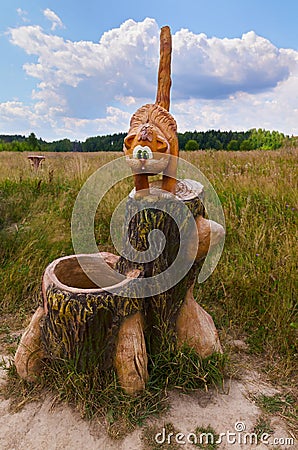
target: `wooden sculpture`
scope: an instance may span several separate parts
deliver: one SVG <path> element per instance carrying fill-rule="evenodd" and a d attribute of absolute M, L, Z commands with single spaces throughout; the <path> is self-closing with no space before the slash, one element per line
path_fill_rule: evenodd
<path fill-rule="evenodd" d="M 128 198 L 124 223 L 128 239 L 123 245 L 122 257 L 103 252 L 92 255 L 73 255 L 57 259 L 46 268 L 42 284 L 43 300 L 22 338 L 15 357 L 16 368 L 22 378 L 33 381 L 40 372 L 42 359 L 72 360 L 78 370 L 84 371 L 95 365 L 101 370 L 114 368 L 121 386 L 129 395 L 144 390 L 149 376 L 147 366 L 147 352 L 159 352 L 161 339 L 166 339 L 178 346 L 189 344 L 202 358 L 221 351 L 218 335 L 211 316 L 199 306 L 193 297 L 193 288 L 196 276 L 210 247 L 217 244 L 224 234 L 222 226 L 206 219 L 203 201 L 203 186 L 192 180 L 176 180 L 178 144 L 175 121 L 168 111 L 170 103 L 170 88 L 171 36 L 169 26 L 161 29 L 160 48 L 160 60 L 156 103 L 143 106 L 132 117 L 128 134 L 124 141 L 124 153 L 134 175 L 135 187 Z M 164 274 L 173 264 L 182 246 L 182 259 L 191 260 L 190 270 L 167 289 L 163 289 L 162 282 L 158 291 L 152 293 L 137 291 L 132 295 L 136 280 L 147 281 Z M 156 258 L 147 262 L 136 262 L 131 254 L 135 252 L 143 253 L 150 249 L 150 234 L 154 229 L 162 233 L 166 239 L 165 246 Z M 99 287 L 84 273 L 84 265 L 99 273 L 103 281 Z M 163 172 L 162 180 L 149 184 L 148 175 Z M 191 234 L 186 233 L 189 216 L 196 222 Z M 193 243 L 198 235 L 199 241 L 198 247 L 194 249 Z M 180 221 L 180 228 L 172 217 L 176 215 Z M 111 291 L 110 286 L 117 286 L 117 292 Z M 165 191 L 172 194 L 164 196 L 158 194 Z M 119 273 L 123 279 L 119 282 Z"/>

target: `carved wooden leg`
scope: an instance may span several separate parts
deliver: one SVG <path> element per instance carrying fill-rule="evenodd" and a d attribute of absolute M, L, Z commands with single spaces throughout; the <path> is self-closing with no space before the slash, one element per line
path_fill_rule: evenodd
<path fill-rule="evenodd" d="M 162 188 L 165 192 L 166 191 L 170 192 L 174 194 L 176 189 L 176 179 L 174 178 L 168 177 L 170 176 L 163 175 Z"/>
<path fill-rule="evenodd" d="M 45 356 L 41 341 L 41 335 L 40 322 L 45 313 L 44 308 L 40 306 L 34 314 L 29 325 L 25 331 L 22 337 L 15 355 L 15 366 L 20 377 L 28 381 L 35 381 L 36 377 L 40 374 L 41 368 L 41 361 Z"/>
<path fill-rule="evenodd" d="M 121 386 L 125 392 L 132 395 L 145 389 L 145 385 L 148 379 L 147 364 L 147 355 L 143 331 L 143 323 L 141 313 L 137 311 L 137 313 L 124 319 L 119 331 L 115 359 L 115 366 L 119 381 Z"/>
<path fill-rule="evenodd" d="M 169 163 L 165 171 L 164 171 L 162 183 L 162 189 L 172 193 L 174 194 L 176 190 L 177 167 L 178 161 L 179 147 L 178 140 L 177 138 L 170 142 L 171 146 L 171 154 Z"/>
<path fill-rule="evenodd" d="M 222 353 L 219 337 L 212 318 L 193 298 L 193 285 L 188 290 L 183 304 L 180 310 L 176 323 L 176 327 L 178 342 L 179 346 L 185 343 L 191 347 L 203 358 L 210 356 L 212 353 L 217 352 Z"/>
<path fill-rule="evenodd" d="M 134 179 L 136 191 L 147 189 L 148 190 L 149 188 L 148 175 L 144 174 L 136 174 L 135 176 L 134 174 Z"/>

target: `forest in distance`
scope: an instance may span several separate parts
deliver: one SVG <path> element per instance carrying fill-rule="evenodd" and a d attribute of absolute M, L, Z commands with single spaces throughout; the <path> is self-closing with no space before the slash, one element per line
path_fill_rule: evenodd
<path fill-rule="evenodd" d="M 222 131 L 218 130 L 198 131 L 187 131 L 183 133 L 178 133 L 179 147 L 182 150 L 194 151 L 197 150 L 212 150 L 244 151 L 261 149 L 262 150 L 275 150 L 286 145 L 296 146 L 297 141 L 297 137 L 285 135 L 281 132 L 255 128 L 248 131 Z M 83 142 L 77 140 L 73 141 L 67 138 L 51 142 L 36 137 L 35 133 L 32 132 L 28 137 L 20 135 L 0 135 L 0 151 L 15 151 L 19 152 L 28 151 L 55 152 L 66 152 L 77 151 L 81 152 L 118 151 L 122 151 L 123 147 L 123 143 L 126 133 L 117 133 L 106 135 L 90 137 Z"/>

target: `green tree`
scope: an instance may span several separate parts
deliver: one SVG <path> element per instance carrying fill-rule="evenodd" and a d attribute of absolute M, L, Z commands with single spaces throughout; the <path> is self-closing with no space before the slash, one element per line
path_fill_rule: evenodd
<path fill-rule="evenodd" d="M 251 134 L 249 138 L 252 144 L 252 149 L 257 149 L 268 150 L 280 148 L 284 143 L 286 138 L 284 134 L 277 131 L 273 131 L 271 132 L 267 130 L 259 128 L 258 130 L 254 129 L 250 130 Z"/>
<path fill-rule="evenodd" d="M 70 140 L 66 138 L 65 139 L 57 141 L 53 141 L 49 146 L 50 151 L 59 152 L 69 152 L 73 150 L 73 146 Z"/>
<path fill-rule="evenodd" d="M 185 150 L 188 151 L 194 151 L 199 149 L 199 145 L 197 141 L 196 140 L 190 139 L 190 141 L 189 139 L 185 145 Z"/>
<path fill-rule="evenodd" d="M 216 150 L 221 150 L 223 149 L 223 145 L 221 141 L 219 139 L 215 139 L 214 141 L 213 148 Z"/>
<path fill-rule="evenodd" d="M 39 143 L 37 138 L 36 136 L 33 132 L 29 135 L 28 139 L 28 143 L 30 148 L 30 150 L 35 151 L 39 149 Z"/>
<path fill-rule="evenodd" d="M 239 141 L 235 139 L 233 139 L 228 143 L 227 148 L 227 150 L 231 151 L 235 151 L 239 150 Z"/>
<path fill-rule="evenodd" d="M 253 147 L 252 144 L 251 140 L 247 139 L 246 139 L 242 141 L 240 145 L 240 149 L 241 151 L 245 151 L 252 150 Z"/>

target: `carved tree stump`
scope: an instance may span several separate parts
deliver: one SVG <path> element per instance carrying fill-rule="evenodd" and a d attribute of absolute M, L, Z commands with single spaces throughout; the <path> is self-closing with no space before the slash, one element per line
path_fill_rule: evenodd
<path fill-rule="evenodd" d="M 217 332 L 211 317 L 195 302 L 192 295 L 194 282 L 199 270 L 208 251 L 210 243 L 210 222 L 204 218 L 203 193 L 203 186 L 191 180 L 177 182 L 175 197 L 163 197 L 158 193 L 162 182 L 151 183 L 151 197 L 134 197 L 134 190 L 130 195 L 126 208 L 127 220 L 133 218 L 123 226 L 128 229 L 129 243 L 116 265 L 117 270 L 125 275 L 134 269 L 138 269 L 144 278 L 153 277 L 159 274 L 165 273 L 165 278 L 161 279 L 160 293 L 149 297 L 147 292 L 143 310 L 145 321 L 145 333 L 150 343 L 150 349 L 154 352 L 160 350 L 160 341 L 165 338 L 181 344 L 186 343 L 194 348 L 200 356 L 205 357 L 221 350 Z M 160 230 L 166 238 L 165 247 L 158 257 L 153 261 L 143 263 L 133 262 L 133 250 L 130 245 L 140 253 L 148 251 L 150 244 L 148 238 L 152 230 Z M 166 280 L 166 271 L 175 261 L 178 256 L 179 246 L 181 251 L 180 258 L 187 259 L 192 258 L 195 250 L 195 257 L 189 270 L 183 278 L 165 291 L 162 285 Z M 189 219 L 185 214 L 185 205 L 196 221 L 199 244 L 197 249 L 193 249 L 193 237 L 187 233 L 187 226 Z M 212 243 L 215 244 L 223 237 L 224 231 L 220 225 L 216 224 L 219 228 L 212 230 L 217 236 Z M 176 218 L 180 216 L 182 226 L 178 228 L 172 217 L 168 213 L 175 212 Z M 189 325 L 192 331 L 187 334 L 185 330 Z M 141 204 L 145 202 L 145 209 L 139 210 Z M 179 203 L 184 205 L 179 212 Z M 167 213 L 163 210 L 167 203 Z M 186 239 L 181 238 L 186 232 Z M 177 273 L 177 280 L 181 274 Z"/>
<path fill-rule="evenodd" d="M 121 346 L 125 347 L 126 351 L 130 352 L 130 361 L 126 364 L 136 391 L 143 389 L 147 378 L 147 355 L 145 351 L 143 332 L 139 313 L 143 308 L 141 299 L 128 299 L 124 294 L 135 276 L 139 276 L 139 270 L 127 275 L 127 279 L 119 283 L 116 276 L 101 263 L 101 257 L 112 268 L 119 257 L 109 253 L 101 253 L 97 255 L 80 255 L 61 258 L 55 261 L 47 267 L 43 280 L 44 307 L 45 315 L 41 324 L 41 336 L 48 358 L 72 360 L 78 370 L 85 371 L 96 365 L 102 370 L 110 369 L 115 362 L 121 360 Z M 78 261 L 78 257 L 84 265 L 88 264 L 101 279 L 101 288 L 96 285 L 87 277 Z M 103 287 L 114 286 L 118 286 L 117 293 L 110 292 Z M 123 379 L 123 368 L 118 365 L 119 378 Z M 139 360 L 139 367 L 135 366 L 134 359 Z M 126 383 L 128 392 L 131 388 Z"/>
<path fill-rule="evenodd" d="M 204 210 L 202 202 L 203 192 L 199 183 L 188 181 L 177 183 L 176 198 L 165 198 L 159 195 L 158 182 L 151 189 L 151 195 L 146 198 L 135 199 L 132 192 L 126 206 L 127 223 L 129 240 L 132 248 L 127 242 L 121 257 L 108 253 L 102 253 L 94 255 L 73 255 L 55 260 L 46 268 L 42 285 L 44 305 L 38 309 L 22 339 L 15 358 L 15 363 L 20 376 L 32 382 L 39 373 L 41 358 L 58 359 L 65 359 L 73 362 L 78 370 L 85 371 L 96 365 L 102 370 L 115 367 L 120 384 L 127 393 L 132 394 L 143 390 L 148 379 L 146 342 L 153 353 L 160 351 L 160 339 L 165 339 L 179 346 L 185 343 L 193 347 L 200 356 L 205 357 L 221 350 L 217 333 L 211 317 L 194 301 L 192 293 L 195 278 L 209 247 L 210 230 L 209 221 L 203 218 Z M 134 280 L 144 281 L 167 270 L 175 261 L 180 247 L 182 246 L 182 257 L 188 259 L 193 236 L 187 235 L 186 242 L 180 239 L 181 229 L 186 226 L 189 218 L 185 216 L 185 207 L 179 210 L 179 203 L 186 205 L 186 208 L 196 219 L 198 237 L 202 238 L 196 251 L 196 257 L 186 275 L 169 289 L 164 290 L 163 283 L 168 280 L 161 278 L 160 293 L 150 295 L 152 290 L 134 291 Z M 162 232 L 166 237 L 164 248 L 155 260 L 143 263 L 134 262 L 130 254 L 135 249 L 140 253 L 148 250 L 150 246 L 149 233 L 155 228 Z M 87 276 L 78 262 L 78 258 L 83 258 L 83 263 L 101 276 L 101 289 Z M 105 264 L 101 264 L 101 258 L 112 268 L 116 269 L 126 277 L 120 282 L 114 272 L 107 270 Z M 177 227 L 170 214 L 171 210 L 182 217 L 182 227 Z M 116 284 L 119 288 L 113 294 L 107 288 Z M 218 240 L 223 234 L 223 228 L 218 225 Z M 139 210 L 142 202 L 146 202 L 145 209 Z M 162 210 L 167 203 L 167 211 Z M 153 292 L 156 287 L 153 280 Z"/>
<path fill-rule="evenodd" d="M 55 260 L 47 268 L 44 274 L 42 286 L 44 305 L 38 308 L 22 338 L 15 357 L 15 365 L 20 376 L 29 381 L 34 381 L 41 371 L 41 359 L 52 359 L 67 360 L 73 363 L 78 370 L 85 371 L 95 366 L 105 370 L 115 366 L 121 384 L 126 391 L 131 394 L 144 389 L 148 378 L 147 367 L 147 357 L 143 332 L 143 324 L 140 312 L 143 308 L 142 303 L 143 299 L 128 299 L 125 293 L 133 279 L 139 275 L 139 271 L 131 272 L 124 281 L 120 282 L 107 268 L 102 259 L 112 268 L 120 257 L 106 252 L 93 255 L 73 255 Z M 113 294 L 103 287 L 99 288 L 84 272 L 78 261 L 78 258 L 84 265 L 88 264 L 101 280 L 101 286 L 117 286 L 117 293 Z"/>

